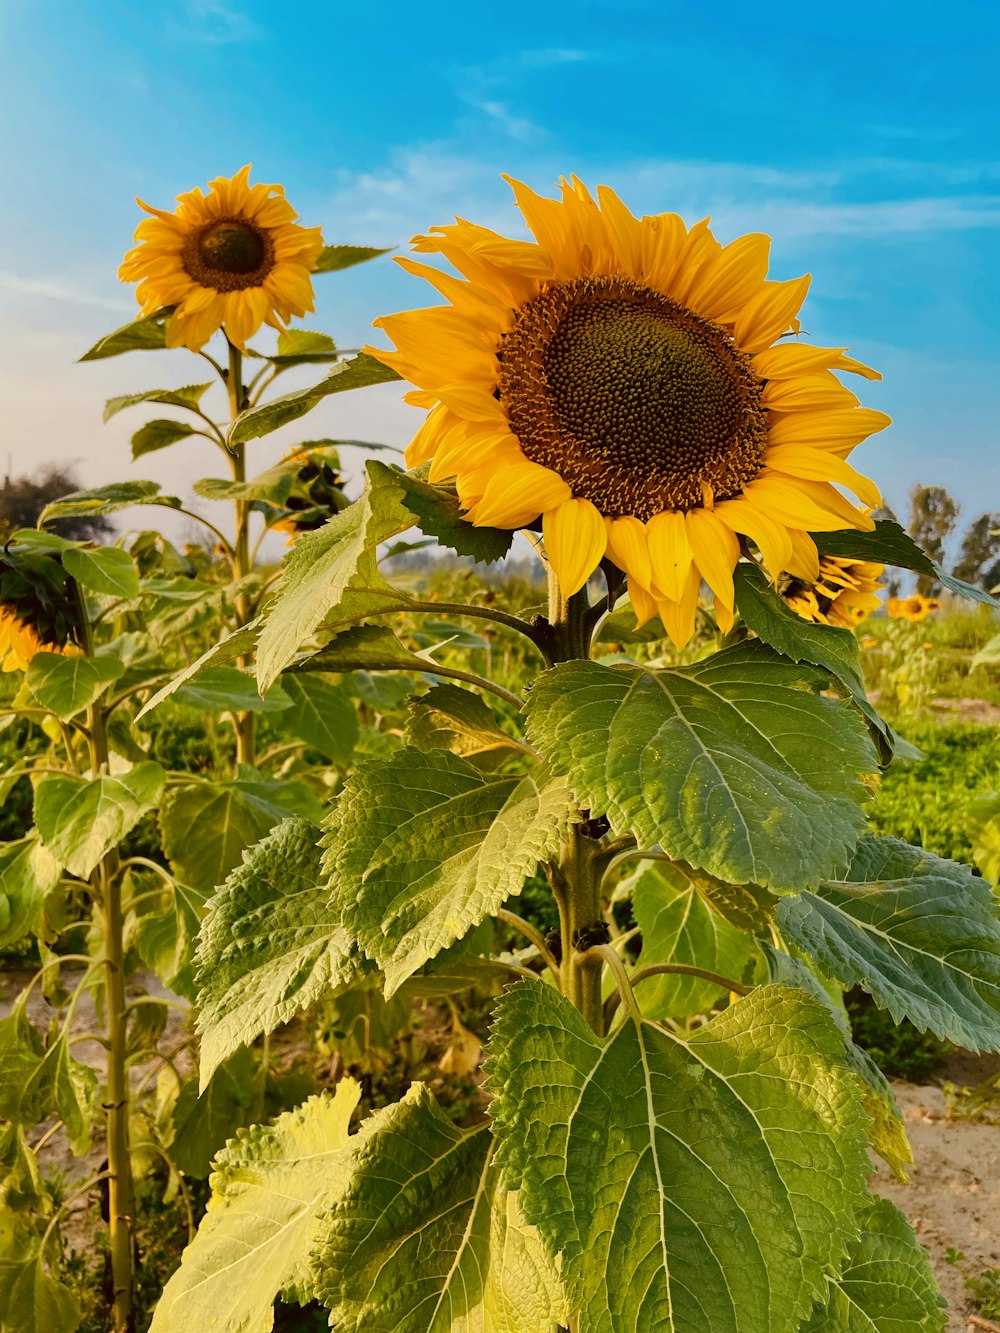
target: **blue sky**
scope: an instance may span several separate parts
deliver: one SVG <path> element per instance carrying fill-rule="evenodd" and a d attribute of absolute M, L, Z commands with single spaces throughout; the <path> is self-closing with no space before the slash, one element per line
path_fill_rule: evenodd
<path fill-rule="evenodd" d="M 138 218 L 133 195 L 168 208 L 177 192 L 253 161 L 255 179 L 281 181 L 306 224 L 322 224 L 327 241 L 403 247 L 413 233 L 460 213 L 512 233 L 519 223 L 499 173 L 507 170 L 543 190 L 567 171 L 616 188 L 636 212 L 679 211 L 691 222 L 709 213 L 722 240 L 753 229 L 773 233 L 773 276 L 814 275 L 803 325 L 818 343 L 844 345 L 885 372 L 885 384 L 864 387 L 865 402 L 890 412 L 895 424 L 853 457 L 899 508 L 914 481 L 945 483 L 962 502 L 966 520 L 1000 504 L 1000 378 L 995 369 L 1000 275 L 1000 164 L 996 62 L 1000 7 L 967 0 L 830 6 L 648 3 L 644 0 L 426 7 L 176 0 L 171 5 L 67 0 L 6 0 L 0 9 L 0 82 L 7 129 L 0 147 L 0 363 L 5 407 L 0 466 L 30 472 L 39 462 L 75 459 L 87 484 L 147 474 L 186 494 L 194 477 L 220 472 L 214 457 L 186 444 L 132 466 L 127 443 L 141 416 L 101 424 L 102 400 L 113 393 L 191 381 L 199 375 L 186 352 L 76 365 L 75 356 L 135 309 L 115 272 Z M 318 313 L 308 323 L 356 346 L 377 314 L 429 302 L 426 286 L 382 260 L 319 280 Z M 304 432 L 405 443 L 420 418 L 390 387 L 329 400 Z M 294 429 L 259 446 L 261 468 L 303 433 Z"/>

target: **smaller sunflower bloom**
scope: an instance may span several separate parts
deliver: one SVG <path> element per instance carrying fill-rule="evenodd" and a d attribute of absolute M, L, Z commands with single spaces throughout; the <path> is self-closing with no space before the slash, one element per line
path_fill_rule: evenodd
<path fill-rule="evenodd" d="M 263 323 L 280 330 L 293 318 L 314 310 L 311 274 L 323 244 L 321 229 L 300 227 L 280 185 L 249 184 L 249 165 L 231 178 L 218 177 L 209 183 L 207 196 L 198 188 L 177 196 L 178 207 L 170 213 L 136 200 L 151 216 L 140 223 L 135 232 L 136 247 L 127 253 L 118 273 L 121 281 L 138 283 L 136 295 L 144 317 L 163 307 L 175 307 L 166 332 L 167 345 L 197 351 L 222 327 L 231 343 L 242 350 Z"/>
<path fill-rule="evenodd" d="M 889 598 L 886 603 L 886 610 L 889 617 L 893 619 L 900 619 L 916 622 L 924 620 L 939 609 L 940 603 L 937 599 L 916 594 L 906 598 Z"/>
<path fill-rule="evenodd" d="M 880 605 L 878 593 L 881 588 L 878 580 L 884 571 L 884 565 L 845 557 L 822 556 L 819 562 L 818 577 L 814 583 L 796 579 L 789 583 L 783 593 L 785 603 L 801 617 L 809 621 L 852 629 L 864 621 Z"/>
<path fill-rule="evenodd" d="M 0 606 L 0 668 L 5 673 L 26 670 L 34 656 L 40 652 L 62 652 L 58 646 L 43 643 L 33 628 L 24 622 L 9 608 Z"/>

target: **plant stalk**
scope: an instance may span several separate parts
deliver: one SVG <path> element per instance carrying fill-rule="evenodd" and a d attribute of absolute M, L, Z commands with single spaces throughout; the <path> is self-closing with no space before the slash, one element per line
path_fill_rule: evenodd
<path fill-rule="evenodd" d="M 235 535 L 232 550 L 233 575 L 238 587 L 252 570 L 249 536 L 250 501 L 238 497 L 234 500 L 235 522 Z M 232 344 L 228 342 L 228 367 L 226 378 L 231 422 L 235 422 L 244 405 L 244 387 L 242 381 L 242 352 Z M 251 711 L 234 714 L 238 763 L 253 766 L 255 762 L 255 716 Z M 246 465 L 245 446 L 241 443 L 228 446 L 233 480 L 238 483 L 246 482 Z M 236 597 L 237 628 L 246 625 L 254 615 L 247 591 L 241 587 Z M 245 656 L 238 659 L 239 665 L 245 667 L 252 665 L 252 658 Z"/>
<path fill-rule="evenodd" d="M 94 878 L 102 921 L 106 988 L 107 1098 L 105 1105 L 108 1165 L 109 1237 L 113 1290 L 113 1333 L 132 1333 L 135 1277 L 134 1190 L 130 1148 L 129 1103 L 126 1057 L 126 1012 L 124 954 L 124 929 L 120 862 L 117 848 L 110 849 L 99 863 Z M 87 714 L 92 779 L 109 770 L 107 712 L 99 700 L 89 706 Z M 92 657 L 94 648 L 93 634 L 83 592 L 77 587 L 80 626 L 85 654 Z"/>

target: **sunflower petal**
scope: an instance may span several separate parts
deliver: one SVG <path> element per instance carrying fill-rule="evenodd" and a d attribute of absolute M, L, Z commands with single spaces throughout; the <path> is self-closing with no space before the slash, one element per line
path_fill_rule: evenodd
<path fill-rule="evenodd" d="M 647 588 L 651 587 L 652 569 L 645 525 L 633 515 L 605 519 L 607 530 L 607 554 L 618 567 Z"/>
<path fill-rule="evenodd" d="M 481 498 L 468 515 L 476 526 L 494 526 L 504 528 L 519 528 L 531 521 L 545 510 L 556 507 L 571 498 L 570 487 L 556 473 L 528 460 L 511 463 L 492 474 L 485 486 Z"/>
<path fill-rule="evenodd" d="M 712 512 L 705 509 L 692 509 L 685 516 L 687 534 L 692 550 L 695 564 L 714 593 L 726 606 L 733 608 L 735 601 L 734 570 L 739 558 L 739 545 L 737 537 L 729 527 Z"/>
<path fill-rule="evenodd" d="M 569 498 L 555 508 L 546 508 L 543 514 L 543 534 L 546 555 L 556 575 L 562 596 L 568 598 L 582 588 L 603 558 L 607 545 L 607 529 L 604 518 L 593 504 L 585 499 Z"/>
<path fill-rule="evenodd" d="M 660 600 L 657 604 L 658 612 L 670 639 L 678 650 L 682 650 L 690 640 L 694 632 L 701 581 L 701 577 L 696 567 L 692 565 L 682 586 L 679 598 L 672 600 Z"/>
<path fill-rule="evenodd" d="M 663 597 L 674 600 L 681 596 L 681 591 L 689 572 L 693 555 L 685 524 L 684 515 L 677 511 L 666 511 L 652 517 L 646 525 L 646 534 L 652 572 L 652 584 Z"/>
<path fill-rule="evenodd" d="M 819 481 L 833 482 L 847 487 L 867 506 L 875 508 L 881 504 L 881 495 L 876 485 L 845 461 L 832 453 L 803 446 L 785 445 L 768 451 L 766 461 L 768 467 L 789 476 Z"/>
<path fill-rule="evenodd" d="M 767 282 L 758 294 L 750 298 L 737 316 L 734 325 L 734 339 L 743 352 L 759 352 L 767 348 L 790 327 L 805 298 L 810 281 L 809 274 L 799 278 L 784 282 Z"/>

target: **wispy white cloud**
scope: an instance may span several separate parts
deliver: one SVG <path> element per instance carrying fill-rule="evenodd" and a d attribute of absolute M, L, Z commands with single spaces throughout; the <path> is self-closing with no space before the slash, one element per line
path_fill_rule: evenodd
<path fill-rule="evenodd" d="M 224 0 L 182 0 L 178 13 L 167 19 L 166 30 L 170 37 L 207 45 L 228 45 L 260 40 L 264 35 L 264 29 L 239 7 Z"/>
<path fill-rule="evenodd" d="M 121 312 L 133 310 L 134 304 L 123 299 L 114 299 L 80 289 L 66 280 L 55 278 L 31 278 L 0 270 L 0 288 L 20 294 Z"/>

